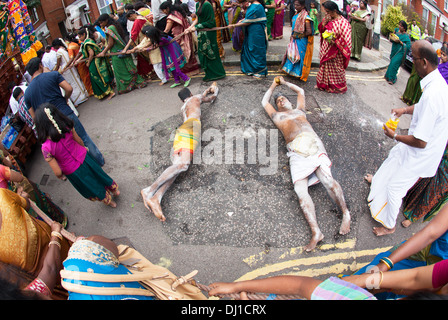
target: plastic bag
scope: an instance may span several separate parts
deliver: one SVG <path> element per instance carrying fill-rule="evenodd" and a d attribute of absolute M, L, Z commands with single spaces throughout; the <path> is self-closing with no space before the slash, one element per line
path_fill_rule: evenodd
<path fill-rule="evenodd" d="M 293 40 L 288 44 L 287 51 L 287 58 L 294 64 L 298 63 L 300 60 L 299 50 L 298 49 L 296 44 L 294 40 Z"/>

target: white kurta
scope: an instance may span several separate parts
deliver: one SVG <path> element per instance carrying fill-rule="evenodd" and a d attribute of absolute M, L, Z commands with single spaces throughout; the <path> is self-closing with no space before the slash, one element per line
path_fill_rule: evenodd
<path fill-rule="evenodd" d="M 417 148 L 401 143 L 392 148 L 387 159 L 383 163 L 373 177 L 370 192 L 368 196 L 369 205 L 372 217 L 388 229 L 395 228 L 396 221 L 403 199 L 407 192 L 417 181 L 420 177 L 424 178 L 434 176 L 442 158 L 448 139 L 448 85 L 437 69 L 421 80 L 421 86 L 423 93 L 419 101 L 415 106 L 408 134 L 427 143 L 426 148 Z"/>

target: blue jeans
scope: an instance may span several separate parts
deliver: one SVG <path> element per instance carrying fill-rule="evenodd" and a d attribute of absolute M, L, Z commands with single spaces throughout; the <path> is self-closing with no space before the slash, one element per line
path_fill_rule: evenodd
<path fill-rule="evenodd" d="M 78 118 L 74 113 L 70 114 L 66 116 L 71 119 L 74 123 L 74 128 L 79 137 L 81 138 L 84 143 L 84 144 L 89 150 L 90 155 L 91 155 L 100 166 L 103 166 L 105 162 L 103 156 L 99 150 L 85 130 L 82 124 Z"/>

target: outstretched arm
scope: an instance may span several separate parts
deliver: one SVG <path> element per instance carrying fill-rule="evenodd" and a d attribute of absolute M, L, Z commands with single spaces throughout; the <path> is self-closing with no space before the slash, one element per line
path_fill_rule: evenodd
<path fill-rule="evenodd" d="M 276 111 L 276 110 L 269 101 L 270 101 L 272 94 L 275 89 L 279 84 L 276 79 L 278 78 L 276 77 L 273 82 L 269 88 L 266 92 L 262 100 L 262 105 L 270 117 L 272 118 L 272 116 Z"/>
<path fill-rule="evenodd" d="M 209 286 L 213 289 L 209 290 L 209 295 L 216 296 L 228 294 L 245 292 L 258 293 L 283 294 L 290 295 L 298 295 L 306 299 L 310 300 L 312 294 L 315 289 L 322 281 L 310 277 L 302 276 L 277 276 L 268 278 L 229 283 L 221 282 L 213 283 Z"/>
<path fill-rule="evenodd" d="M 290 89 L 297 93 L 297 108 L 302 110 L 305 111 L 305 95 L 304 90 L 296 85 L 289 82 L 286 82 L 283 77 L 279 77 L 280 84 L 285 85 Z"/>
<path fill-rule="evenodd" d="M 212 102 L 216 99 L 219 92 L 219 89 L 215 81 L 208 89 L 203 92 L 201 102 Z M 208 95 L 211 93 L 212 93 L 212 95 Z"/>

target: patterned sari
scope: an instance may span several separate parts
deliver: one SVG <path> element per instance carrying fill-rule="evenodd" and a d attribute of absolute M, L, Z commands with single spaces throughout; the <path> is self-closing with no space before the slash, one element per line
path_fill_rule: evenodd
<path fill-rule="evenodd" d="M 273 39 L 278 39 L 282 38 L 283 34 L 283 25 L 285 12 L 285 8 L 281 10 L 275 11 L 271 32 L 271 35 Z M 286 3 L 282 0 L 275 0 L 276 8 L 278 8 L 285 4 Z"/>
<path fill-rule="evenodd" d="M 368 31 L 366 24 L 366 22 L 352 19 L 351 24 L 352 32 L 352 36 L 351 40 L 352 42 L 352 46 L 351 57 L 360 60 L 361 58 L 362 51 Z M 360 18 L 364 18 L 370 14 L 367 10 L 355 10 L 354 15 Z"/>
<path fill-rule="evenodd" d="M 129 92 L 136 88 L 140 88 L 145 86 L 144 79 L 138 74 L 137 69 L 134 63 L 131 55 L 112 55 L 111 60 L 115 77 L 118 93 L 121 94 Z M 110 25 L 105 28 L 106 38 L 106 42 L 113 40 L 113 45 L 111 49 L 111 53 L 117 53 L 122 51 L 126 45 L 114 25 Z"/>
<path fill-rule="evenodd" d="M 110 94 L 114 92 L 110 85 L 113 80 L 113 76 L 110 72 L 106 58 L 97 58 L 95 57 L 90 64 L 88 68 L 89 68 L 90 77 L 93 91 L 96 98 L 102 99 Z M 81 45 L 81 51 L 85 59 L 89 57 L 88 49 L 90 48 L 94 53 L 94 55 L 98 55 L 103 50 L 98 46 L 94 40 L 90 38 L 86 38 L 86 39 Z"/>
<path fill-rule="evenodd" d="M 187 62 L 182 69 L 182 72 L 190 76 L 193 75 L 198 74 L 200 70 L 198 62 L 195 54 L 193 50 L 194 46 L 192 33 L 188 33 L 184 34 L 182 33 L 187 29 L 190 25 L 187 19 L 183 17 L 181 13 L 177 11 L 173 11 L 168 15 L 167 20 L 173 23 L 170 31 L 174 38 L 182 34 L 183 34 L 183 35 L 176 39 L 182 50 L 185 58 Z"/>
<path fill-rule="evenodd" d="M 294 63 L 287 59 L 286 59 L 282 69 L 284 71 L 292 76 L 300 78 L 303 81 L 307 81 L 308 76 L 310 72 L 312 60 L 313 53 L 314 39 L 314 32 L 313 21 L 307 13 L 305 9 L 293 16 L 292 23 L 292 35 L 293 41 L 296 45 L 299 52 L 300 58 L 299 62 Z M 307 20 L 310 21 L 312 32 L 310 36 L 305 37 L 303 35 L 305 31 L 305 24 Z"/>
<path fill-rule="evenodd" d="M 142 16 L 138 16 L 134 22 L 131 31 L 130 36 L 136 45 L 139 45 L 145 37 L 145 36 L 141 31 L 143 27 L 151 25 L 146 18 Z M 150 62 L 149 51 L 145 51 L 137 53 L 137 66 L 138 74 L 146 78 L 153 69 L 153 68 Z"/>
<path fill-rule="evenodd" d="M 81 61 L 76 67 L 80 77 L 89 95 L 89 96 L 93 95 L 93 91 L 91 82 L 90 77 L 89 70 L 87 66 L 84 61 Z M 74 42 L 70 42 L 67 49 L 69 56 L 71 60 L 75 59 L 78 54 L 80 50 L 80 46 L 79 44 Z"/>
<path fill-rule="evenodd" d="M 322 21 L 319 25 L 319 32 L 321 33 L 320 62 L 320 67 L 316 79 L 318 89 L 333 93 L 343 93 L 347 91 L 345 72 L 349 62 L 351 53 L 351 26 L 345 18 L 339 17 L 338 19 L 330 21 L 324 26 Z M 334 40 L 330 42 L 324 39 L 321 35 L 326 31 L 334 33 Z"/>

